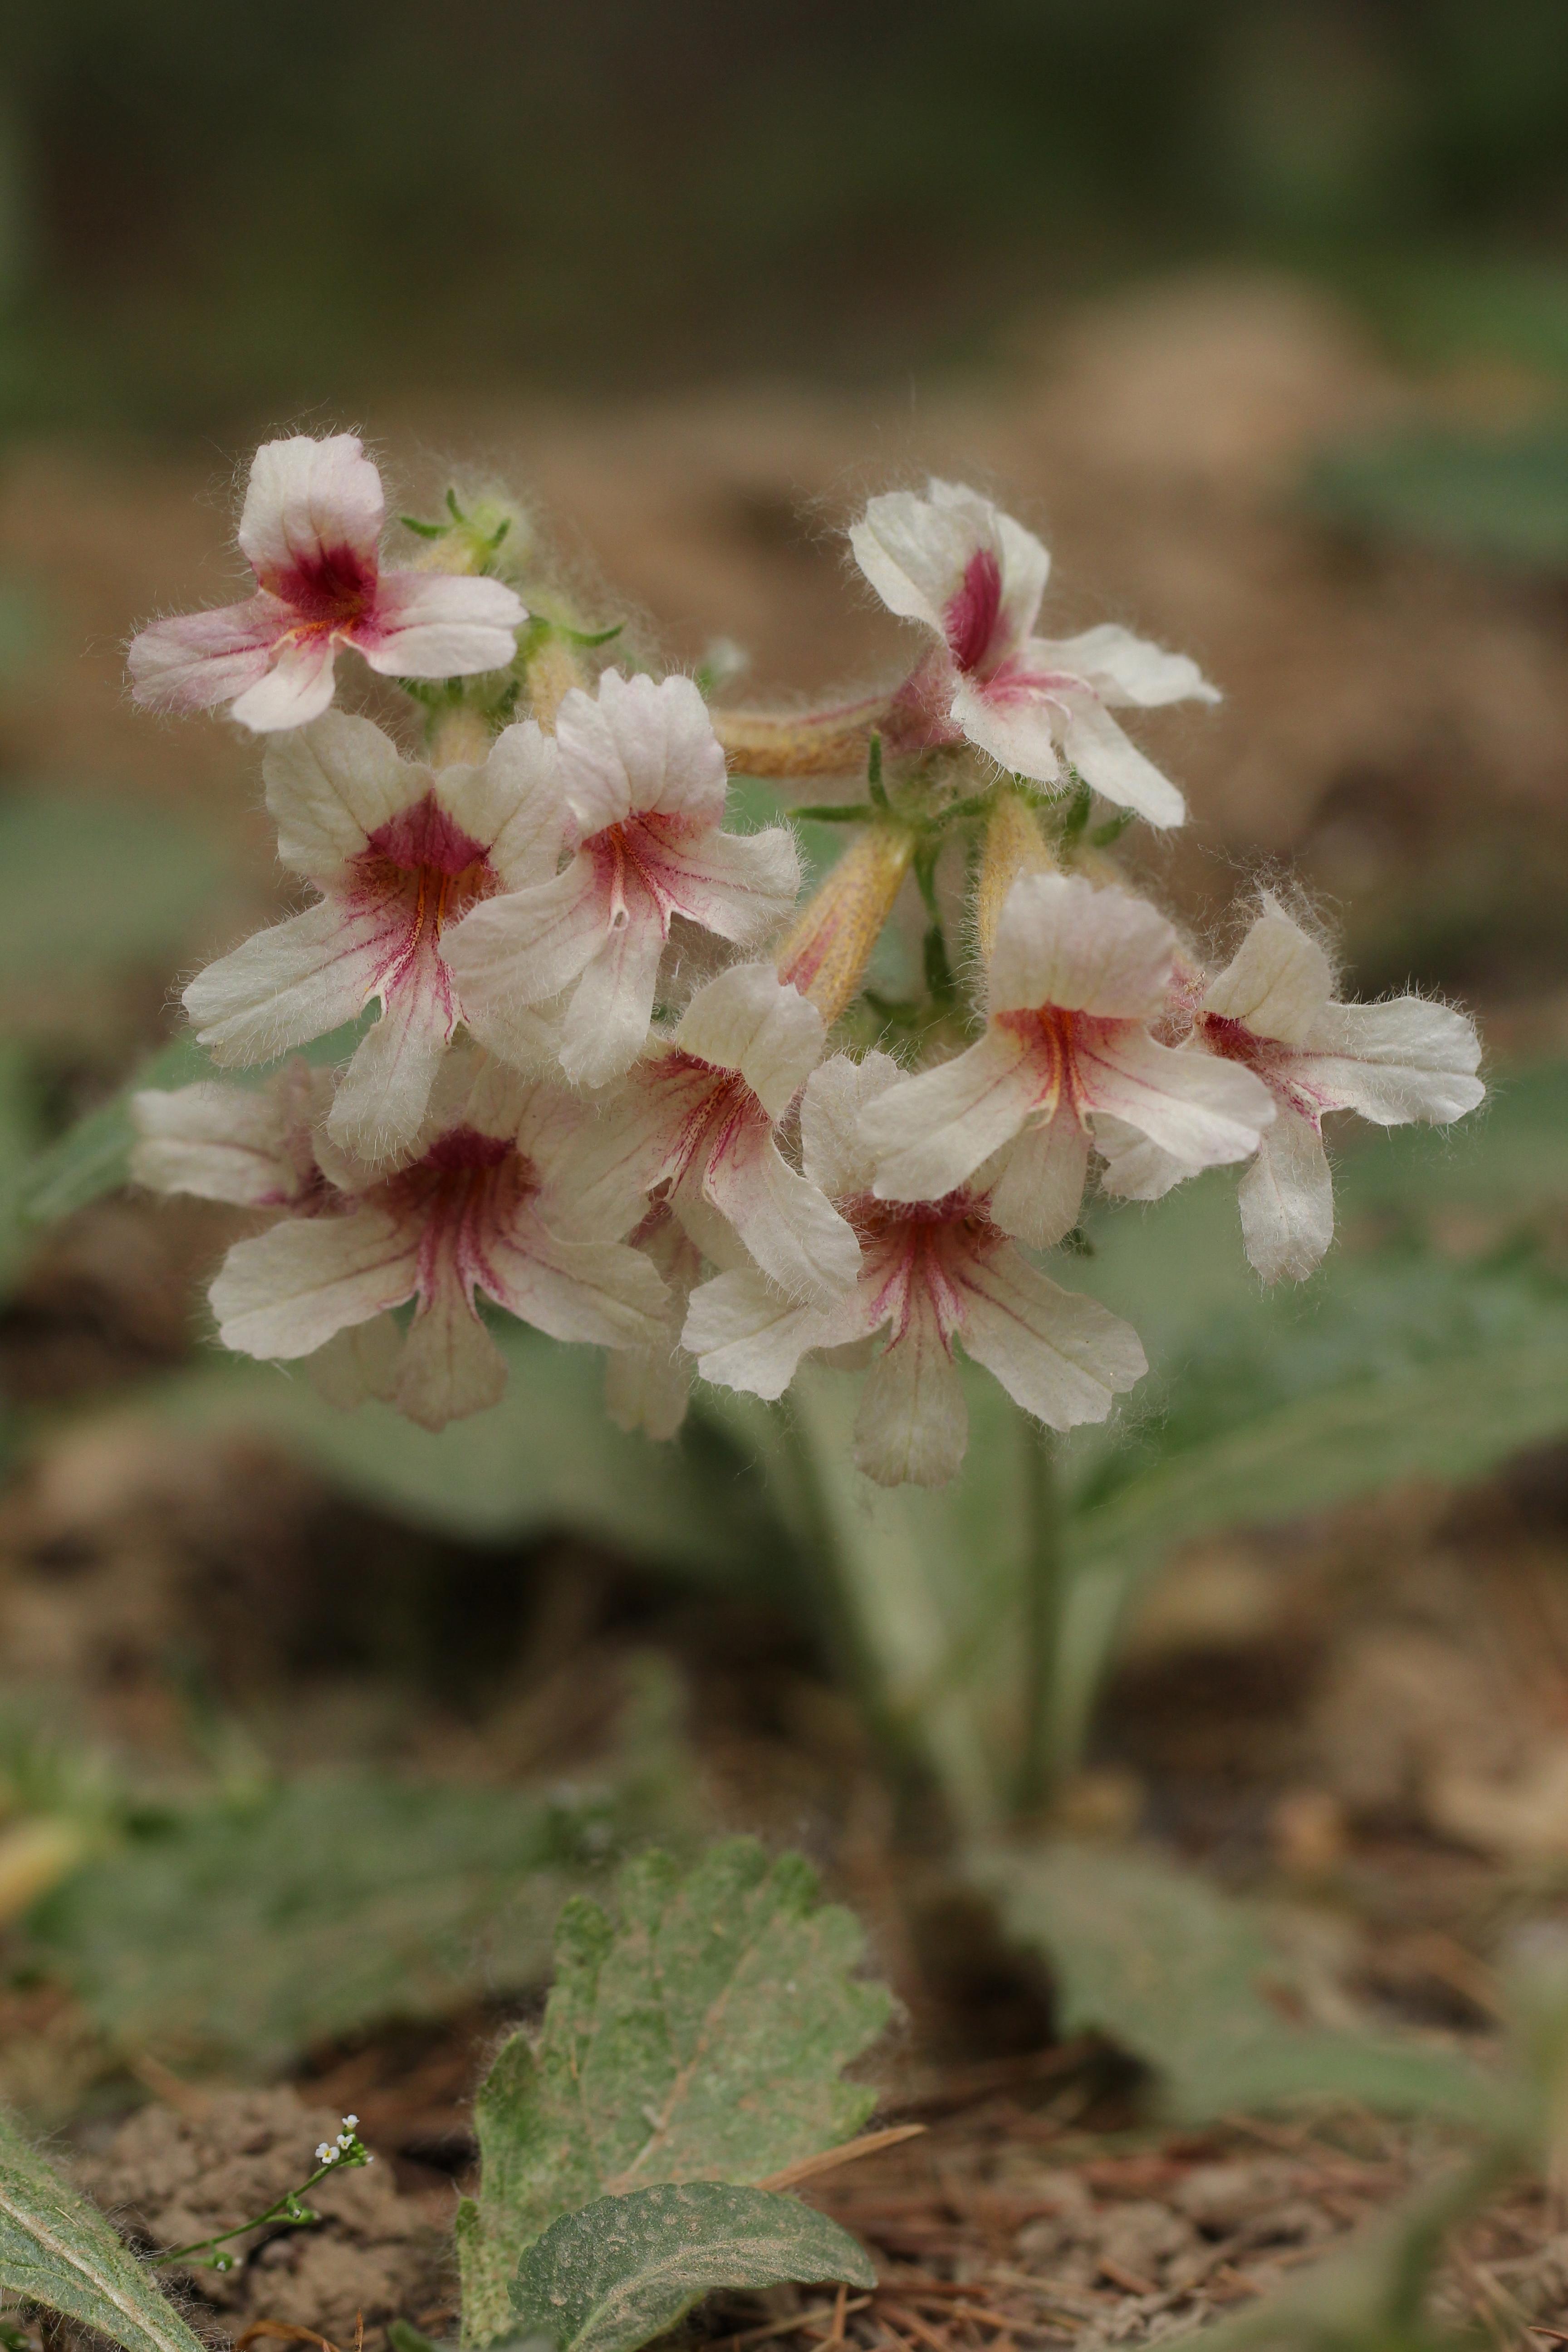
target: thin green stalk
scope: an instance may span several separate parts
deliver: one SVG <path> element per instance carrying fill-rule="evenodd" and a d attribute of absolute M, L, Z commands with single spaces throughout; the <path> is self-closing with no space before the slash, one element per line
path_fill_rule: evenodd
<path fill-rule="evenodd" d="M 1062 1515 L 1054 1433 L 1024 1413 L 1026 1454 L 1026 1547 L 1023 1599 L 1024 1712 L 1016 1802 L 1021 1815 L 1041 1811 L 1052 1796 L 1058 1766 L 1056 1712 L 1066 1588 L 1062 1537 Z"/>

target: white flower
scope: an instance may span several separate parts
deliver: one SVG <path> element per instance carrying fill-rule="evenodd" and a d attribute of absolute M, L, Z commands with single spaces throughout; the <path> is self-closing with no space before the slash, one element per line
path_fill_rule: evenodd
<path fill-rule="evenodd" d="M 899 1086 L 897 1065 L 877 1052 L 859 1064 L 837 1055 L 808 1080 L 801 1110 L 805 1173 L 842 1208 L 860 1236 L 862 1258 L 857 1286 L 827 1310 L 795 1303 L 754 1270 L 724 1271 L 694 1293 L 683 1336 L 705 1379 L 772 1399 L 783 1394 L 807 1350 L 846 1348 L 886 1329 L 887 1340 L 871 1366 L 856 1422 L 856 1458 L 878 1483 L 942 1484 L 959 1469 L 967 1440 L 967 1412 L 953 1360 L 954 1343 L 990 1370 L 1019 1405 L 1057 1430 L 1106 1418 L 1114 1397 L 1142 1378 L 1147 1365 L 1135 1331 L 1095 1301 L 1064 1291 L 1027 1263 L 992 1220 L 984 1193 L 963 1186 L 921 1205 L 889 1204 L 871 1193 L 872 1162 L 863 1142 L 865 1113 Z"/>
<path fill-rule="evenodd" d="M 475 1035 L 504 1057 L 517 1061 L 532 1048 L 525 1011 L 568 992 L 560 1055 L 563 1069 L 576 1084 L 598 1086 L 627 1070 L 643 1046 L 652 1015 L 662 953 L 676 915 L 742 946 L 757 942 L 789 912 L 798 887 L 798 858 L 786 828 L 740 837 L 721 831 L 727 787 L 725 761 L 699 689 L 689 678 L 624 677 L 612 671 L 602 676 L 596 699 L 577 688 L 564 695 L 556 716 L 557 789 L 577 840 L 575 854 L 562 872 L 475 909 L 443 944 Z"/>
<path fill-rule="evenodd" d="M 1003 1229 L 1038 1247 L 1058 1242 L 1078 1218 L 1096 1118 L 1110 1117 L 1154 1141 L 1187 1172 L 1249 1157 L 1275 1114 L 1270 1092 L 1249 1070 L 1156 1043 L 1147 1025 L 1163 1014 L 1177 943 L 1172 927 L 1144 900 L 1116 887 L 1095 888 L 1085 877 L 1036 872 L 1012 883 L 998 919 L 988 975 L 990 1009 L 986 1035 L 959 1056 L 882 1093 L 866 1112 L 865 1141 L 877 1159 L 876 1194 L 892 1201 L 938 1201 L 1001 1154 L 985 1172 L 992 1215 Z"/>
<path fill-rule="evenodd" d="M 435 1075 L 464 1010 L 441 949 L 447 929 L 479 901 L 554 873 L 563 844 L 563 818 L 553 783 L 555 748 L 531 720 L 504 730 L 481 765 L 429 766 L 406 760 L 371 721 L 331 712 L 268 746 L 264 764 L 268 807 L 279 826 L 280 858 L 320 893 L 318 904 L 262 932 L 205 970 L 184 992 L 200 1040 L 222 1067 L 267 1060 L 356 1018 L 371 999 L 380 1000 L 381 1015 L 357 1049 L 331 1115 L 332 1139 L 367 1160 L 395 1155 L 420 1129 Z M 535 1015 L 534 1066 L 549 1052 L 549 1031 Z"/>
<path fill-rule="evenodd" d="M 1108 623 L 1058 642 L 1033 635 L 1049 569 L 1049 554 L 1030 532 L 968 488 L 932 478 L 926 498 L 900 491 L 874 498 L 848 537 L 859 568 L 890 610 L 934 630 L 940 643 L 899 696 L 889 725 L 896 740 L 971 741 L 1013 772 L 1047 785 L 1063 781 L 1064 760 L 1100 793 L 1161 826 L 1180 824 L 1186 811 L 1180 793 L 1131 743 L 1110 714 L 1112 707 L 1220 698 L 1194 665 Z"/>
<path fill-rule="evenodd" d="M 625 1231 L 647 1196 L 660 1188 L 706 1255 L 723 1255 L 725 1225 L 732 1229 L 752 1258 L 792 1297 L 826 1306 L 854 1283 L 859 1260 L 856 1236 L 814 1183 L 787 1164 L 777 1147 L 776 1131 L 824 1049 L 825 1027 L 820 1012 L 768 965 L 746 963 L 730 968 L 696 992 L 670 1039 L 656 1038 L 582 1143 L 573 1172 L 574 1194 L 587 1213 L 611 1215 Z"/>
<path fill-rule="evenodd" d="M 1208 984 L 1197 1009 L 1192 1045 L 1258 1076 L 1275 1099 L 1277 1114 L 1239 1187 L 1238 1197 L 1247 1255 L 1265 1280 L 1304 1278 L 1320 1263 L 1333 1236 L 1332 1183 L 1321 1130 L 1328 1111 L 1352 1110 L 1380 1126 L 1453 1120 L 1477 1107 L 1486 1091 L 1478 1075 L 1481 1046 L 1472 1021 L 1451 1008 L 1413 996 L 1364 1006 L 1334 1002 L 1332 971 L 1323 949 L 1267 893 L 1261 909 L 1232 962 Z M 1155 1199 L 1185 1171 L 1147 1141 L 1131 1134 L 1107 1157 L 1106 1189 L 1124 1196 Z"/>
<path fill-rule="evenodd" d="M 242 604 L 155 623 L 133 639 L 128 656 L 135 700 L 157 709 L 194 710 L 230 702 L 234 716 L 257 732 L 293 729 L 319 716 L 333 700 L 335 656 L 345 646 L 360 653 L 371 668 L 393 677 L 447 677 L 504 667 L 514 658 L 516 628 L 528 615 L 515 593 L 497 580 L 418 569 L 382 571 L 379 560 L 385 503 L 379 475 L 356 436 L 342 435 L 318 441 L 300 436 L 263 445 L 253 461 L 237 538 L 257 578 L 258 593 Z"/>
<path fill-rule="evenodd" d="M 655 1344 L 664 1328 L 665 1286 L 646 1257 L 611 1239 L 580 1213 L 571 1176 L 581 1112 L 572 1097 L 499 1071 L 469 1047 L 448 1059 L 413 1156 L 391 1174 L 379 1174 L 331 1155 L 326 1170 L 342 1200 L 337 1213 L 284 1219 L 231 1250 L 210 1294 L 224 1344 L 239 1352 L 274 1360 L 302 1358 L 412 1298 L 416 1312 L 390 1368 L 386 1392 L 400 1410 L 429 1428 L 496 1402 L 504 1388 L 505 1363 L 477 1312 L 479 1295 L 554 1338 L 615 1347 Z"/>
<path fill-rule="evenodd" d="M 136 1136 L 130 1160 L 132 1179 L 157 1192 L 186 1193 L 250 1208 L 287 1208 L 300 1215 L 334 1205 L 337 1198 L 319 1166 L 315 1138 L 331 1106 L 331 1074 L 293 1060 L 263 1085 L 248 1090 L 207 1080 L 174 1091 L 143 1091 L 132 1097 L 132 1118 Z"/>

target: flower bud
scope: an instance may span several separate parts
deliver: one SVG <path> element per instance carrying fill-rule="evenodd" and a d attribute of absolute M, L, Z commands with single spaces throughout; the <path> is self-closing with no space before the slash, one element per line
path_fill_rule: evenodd
<path fill-rule="evenodd" d="M 414 561 L 411 569 L 469 576 L 488 572 L 511 578 L 525 561 L 532 535 L 524 511 L 509 499 L 493 498 L 479 500 L 470 509 L 460 509 L 449 495 L 447 509 L 451 520 L 440 526 Z M 431 526 L 419 526 L 426 533 Z"/>
<path fill-rule="evenodd" d="M 778 975 L 815 1004 L 829 1026 L 842 1014 L 854 996 L 911 860 L 917 839 L 913 830 L 892 820 L 868 825 L 851 844 L 804 908 L 777 952 Z"/>
<path fill-rule="evenodd" d="M 482 765 L 487 759 L 492 743 L 492 731 L 480 712 L 470 705 L 458 704 L 438 713 L 431 733 L 428 754 L 430 766 L 440 769 L 459 765 Z"/>
<path fill-rule="evenodd" d="M 574 688 L 587 690 L 591 682 L 589 673 L 574 646 L 555 628 L 547 628 L 525 651 L 523 665 L 525 682 L 531 712 L 543 733 L 553 733 L 556 715 L 565 695 Z"/>
<path fill-rule="evenodd" d="M 787 713 L 717 709 L 711 713 L 713 727 L 732 770 L 773 778 L 855 774 L 865 771 L 871 735 L 889 713 L 891 698 L 883 694 L 820 712 Z"/>
<path fill-rule="evenodd" d="M 1056 870 L 1058 862 L 1035 808 L 1016 791 L 1005 787 L 999 793 L 989 816 L 975 896 L 975 923 L 982 957 L 989 963 L 1001 909 L 1012 885 L 1022 874 Z"/>

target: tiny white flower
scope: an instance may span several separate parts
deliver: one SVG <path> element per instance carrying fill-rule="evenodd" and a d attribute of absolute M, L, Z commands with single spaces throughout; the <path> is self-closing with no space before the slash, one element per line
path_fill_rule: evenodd
<path fill-rule="evenodd" d="M 1110 714 L 1111 707 L 1219 699 L 1190 658 L 1165 652 L 1115 625 L 1101 625 L 1066 640 L 1049 641 L 1033 634 L 1049 570 L 1049 555 L 1037 538 L 974 490 L 932 478 L 926 498 L 900 491 L 875 498 L 848 535 L 859 568 L 890 610 L 930 627 L 938 642 L 895 699 L 888 728 L 893 740 L 908 747 L 968 740 L 1006 770 L 1044 784 L 1061 782 L 1068 762 L 1097 791 L 1160 826 L 1178 824 L 1186 814 L 1181 793 L 1130 740 Z"/>
<path fill-rule="evenodd" d="M 1256 1076 L 1270 1092 L 1277 1111 L 1237 1191 L 1244 1240 L 1249 1260 L 1266 1280 L 1306 1278 L 1321 1261 L 1333 1238 L 1333 1186 L 1321 1131 L 1325 1113 L 1347 1109 L 1384 1127 L 1419 1121 L 1445 1124 L 1474 1108 L 1484 1097 L 1475 1024 L 1454 1009 L 1411 996 L 1365 1006 L 1334 1001 L 1332 971 L 1324 950 L 1271 894 L 1265 894 L 1261 909 L 1233 961 L 1208 984 L 1196 1007 L 1191 1047 Z M 1108 1155 L 1105 1186 L 1122 1197 L 1157 1198 L 1187 1171 L 1146 1137 L 1127 1130 Z"/>
<path fill-rule="evenodd" d="M 334 2152 L 326 2142 L 320 2143 L 315 2151 L 316 2159 L 320 2163 L 331 2162 Z"/>
<path fill-rule="evenodd" d="M 1096 1120 L 1110 1118 L 1150 1139 L 1188 1172 L 1250 1157 L 1276 1112 L 1270 1092 L 1250 1070 L 1162 1045 L 1149 1032 L 1164 1009 L 1176 949 L 1175 933 L 1155 908 L 1128 891 L 1052 872 L 1035 872 L 1013 882 L 999 916 L 988 974 L 990 1012 L 985 1036 L 956 1057 L 881 1093 L 865 1113 L 865 1136 L 877 1161 L 876 1196 L 892 1202 L 939 1201 L 985 1165 L 991 1213 L 1002 1228 L 1037 1247 L 1058 1242 L 1078 1219 Z"/>
<path fill-rule="evenodd" d="M 351 2132 L 357 2128 L 359 2119 L 357 2115 L 351 2115 L 344 2116 L 342 2122 L 345 2130 Z"/>
<path fill-rule="evenodd" d="M 740 837 L 722 831 L 727 789 L 725 760 L 700 691 L 689 677 L 625 677 L 610 670 L 601 677 L 596 698 L 577 688 L 564 695 L 556 717 L 554 788 L 576 851 L 562 872 L 474 908 L 442 943 L 474 1034 L 505 1058 L 521 1062 L 532 1052 L 532 1007 L 565 999 L 559 1060 L 574 1084 L 600 1086 L 626 1071 L 643 1047 L 653 1012 L 661 958 L 676 915 L 742 947 L 758 942 L 790 911 L 799 886 L 798 856 L 786 827 Z"/>

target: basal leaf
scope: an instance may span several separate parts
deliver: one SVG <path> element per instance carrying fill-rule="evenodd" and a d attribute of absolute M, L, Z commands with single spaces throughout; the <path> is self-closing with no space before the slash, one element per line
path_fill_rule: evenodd
<path fill-rule="evenodd" d="M 638 1836 L 679 1830 L 687 1793 L 666 1755 L 648 1745 L 600 1785 L 566 1798 L 358 1775 L 317 1774 L 281 1785 L 247 1804 L 216 1804 L 150 1822 L 47 1897 L 30 1920 L 32 1955 L 71 1986 L 99 2024 L 130 2046 L 149 2046 L 173 2063 L 267 2071 L 315 2041 L 388 2018 L 441 2016 L 484 1989 L 529 1990 L 547 1974 L 551 1929 L 563 1900 L 602 1870 L 604 1856 Z"/>
<path fill-rule="evenodd" d="M 1060 1842 L 1027 1850 L 989 1849 L 973 1859 L 974 1879 L 994 1897 L 1009 1935 L 1047 1958 L 1057 1988 L 1058 2029 L 1065 2033 L 1097 2031 L 1155 2071 L 1167 2110 L 1189 2122 L 1309 2095 L 1339 2095 L 1397 2112 L 1436 2110 L 1474 2118 L 1490 2111 L 1491 2087 L 1459 2059 L 1384 2039 L 1292 2023 L 1276 1995 L 1289 1992 L 1289 1963 L 1270 1943 L 1262 1914 L 1160 1855 Z"/>
<path fill-rule="evenodd" d="M 710 2181 L 685 2186 L 666 2185 L 597 2200 L 556 2221 L 525 2254 L 510 2293 L 517 2330 L 547 2337 L 563 2352 L 634 2352 L 674 2326 L 704 2294 L 717 2288 L 758 2289 L 787 2282 L 844 2282 L 866 2288 L 876 2284 L 876 2273 L 863 2249 L 839 2225 L 793 2198 Z"/>
<path fill-rule="evenodd" d="M 754 1840 L 722 1843 L 686 1875 L 665 1855 L 646 1854 L 622 1874 L 616 1924 L 594 1903 L 567 1904 L 557 1933 L 556 1978 L 537 2043 L 518 2033 L 503 2048 L 476 2105 L 483 2175 L 479 2199 L 458 2209 L 465 2341 L 488 2346 L 512 2326 L 507 2289 L 523 2252 L 560 2215 L 605 2194 L 623 2195 L 645 2184 L 714 2179 L 752 2183 L 854 2134 L 875 2105 L 875 2091 L 842 2081 L 840 2071 L 878 2036 L 890 2011 L 887 1990 L 853 1976 L 863 1948 L 860 1928 L 846 1910 L 818 1904 L 816 1875 L 798 1855 L 770 1861 Z"/>
<path fill-rule="evenodd" d="M 133 2352 L 203 2352 L 197 2340 L 100 2213 L 59 2178 L 0 2113 L 0 2287 L 62 2315 Z"/>

